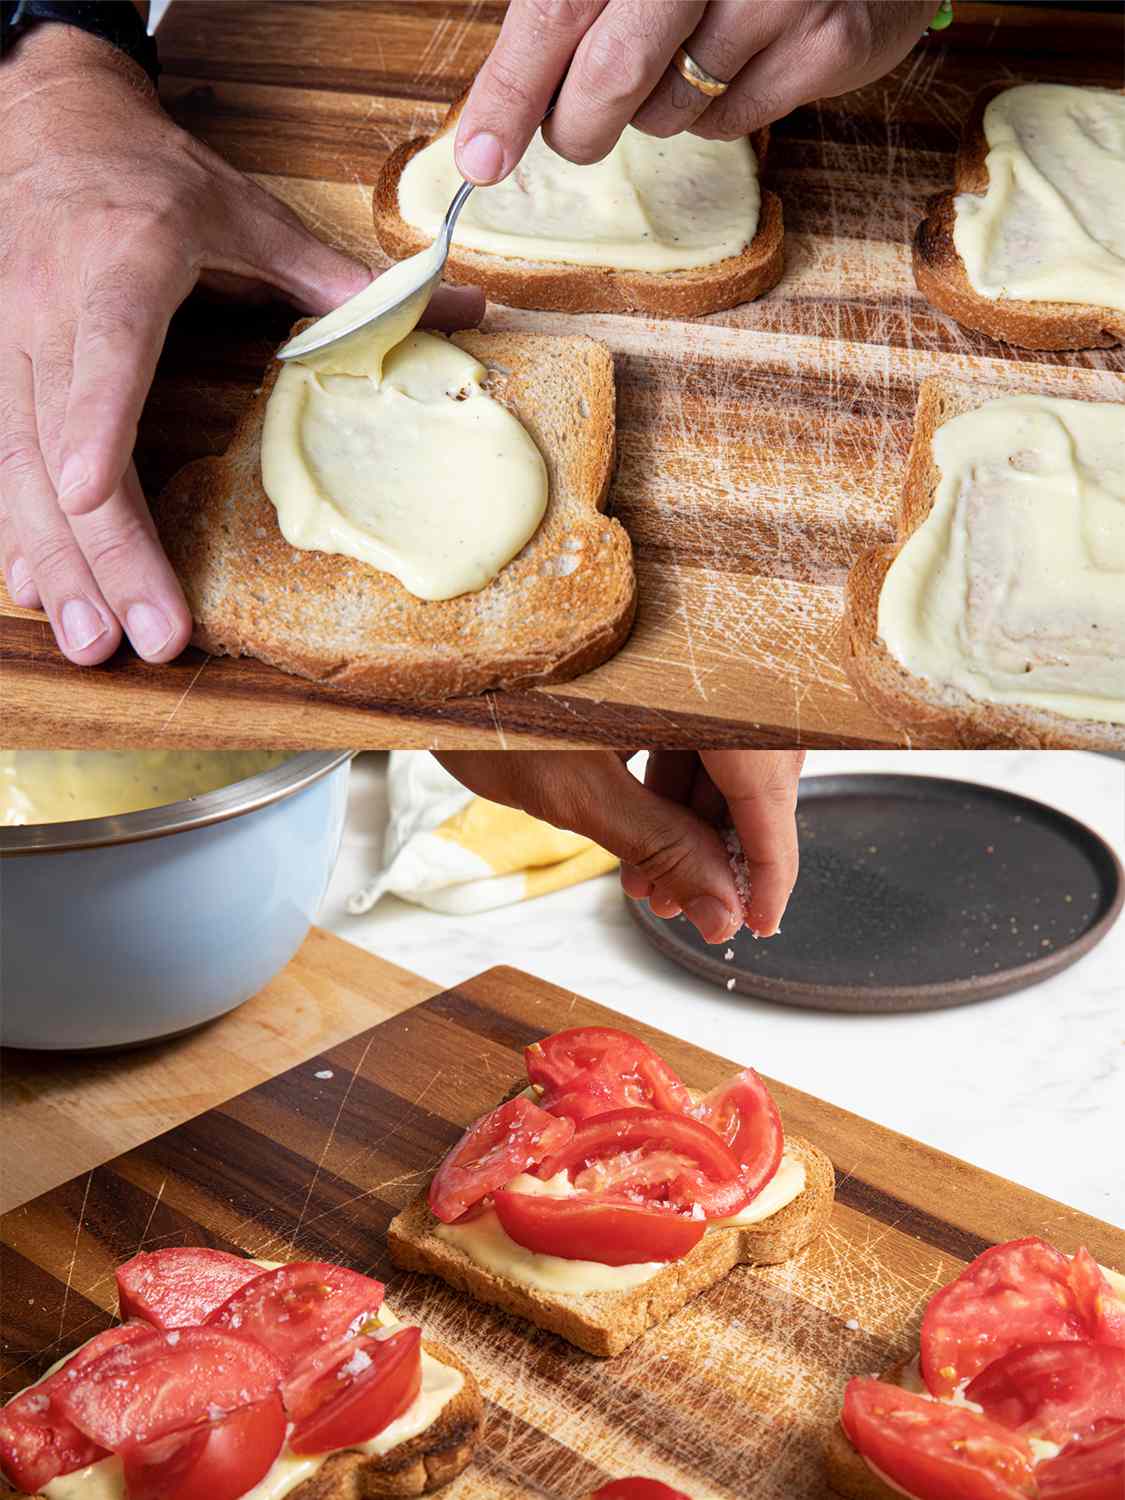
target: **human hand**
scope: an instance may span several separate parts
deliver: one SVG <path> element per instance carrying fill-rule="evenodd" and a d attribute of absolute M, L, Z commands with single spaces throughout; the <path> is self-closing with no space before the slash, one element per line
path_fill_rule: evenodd
<path fill-rule="evenodd" d="M 813 100 L 848 92 L 884 75 L 910 51 L 938 9 L 933 0 L 708 0 L 512 0 L 496 43 L 473 84 L 458 126 L 455 155 L 462 174 L 480 185 L 499 181 L 516 166 L 544 115 L 554 89 L 565 79 L 544 135 L 555 152 L 576 163 L 593 163 L 609 153 L 627 124 L 660 138 L 686 131 L 708 139 L 737 139 Z M 681 44 L 701 68 L 730 85 L 722 96 L 713 100 L 686 82 L 671 64 Z"/>
<path fill-rule="evenodd" d="M 797 875 L 796 792 L 804 751 L 652 752 L 643 785 L 630 774 L 623 757 L 612 752 L 448 752 L 436 756 L 448 771 L 475 793 L 590 838 L 622 859 L 622 886 L 633 899 L 647 899 L 656 916 L 673 917 L 683 911 L 708 943 L 728 941 L 745 921 L 760 936 L 774 935 Z M 747 860 L 752 895 L 744 912 L 719 830 L 734 824 Z"/>
<path fill-rule="evenodd" d="M 159 663 L 178 655 L 190 637 L 191 619 L 180 586 L 160 546 L 131 460 L 136 429 L 171 315 L 197 282 L 241 296 L 277 291 L 308 313 L 326 313 L 369 283 L 370 270 L 315 238 L 290 210 L 181 129 L 162 111 L 142 71 L 109 45 L 67 25 L 49 24 L 32 30 L 4 64 L 0 112 L 0 307 L 0 551 L 10 595 L 19 606 L 46 609 L 62 652 L 76 664 L 93 665 L 111 656 L 125 631 L 140 656 Z M 484 300 L 473 290 L 432 307 L 432 319 L 462 327 L 480 319 Z"/>

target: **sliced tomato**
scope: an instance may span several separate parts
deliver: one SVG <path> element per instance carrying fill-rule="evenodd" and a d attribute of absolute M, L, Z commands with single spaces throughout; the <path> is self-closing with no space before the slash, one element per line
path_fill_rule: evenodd
<path fill-rule="evenodd" d="M 191 1429 L 186 1436 L 180 1435 L 128 1451 L 122 1460 L 127 1500 L 238 1500 L 262 1480 L 282 1450 L 286 1432 L 286 1417 L 280 1397 L 275 1393 L 264 1400 Z"/>
<path fill-rule="evenodd" d="M 1092 1337 L 1098 1342 L 1125 1348 L 1125 1302 L 1116 1294 L 1096 1261 L 1084 1247 L 1080 1247 L 1072 1259 L 1070 1279 L 1072 1292 Z"/>
<path fill-rule="evenodd" d="M 357 1339 L 347 1358 L 308 1387 L 296 1412 L 288 1444 L 295 1454 L 314 1454 L 353 1446 L 374 1437 L 410 1407 L 421 1389 L 421 1336 L 419 1328 L 405 1327 L 396 1331 Z"/>
<path fill-rule="evenodd" d="M 1120 1500 L 1125 1491 L 1125 1424 L 1109 1424 L 1096 1434 L 1068 1443 L 1055 1458 L 1044 1461 L 1035 1469 L 1041 1500 Z"/>
<path fill-rule="evenodd" d="M 31 1388 L 16 1396 L 0 1410 L 0 1467 L 17 1491 L 31 1495 L 39 1493 L 52 1479 L 84 1467 L 104 1456 L 106 1452 L 76 1427 L 58 1406 L 57 1393 L 68 1386 L 75 1373 L 118 1345 L 150 1333 L 147 1324 L 129 1323 L 109 1328 L 88 1341 L 60 1368 Z"/>
<path fill-rule="evenodd" d="M 311 1362 L 318 1366 L 334 1360 L 347 1343 L 363 1332 L 373 1332 L 384 1295 L 383 1283 L 341 1266 L 320 1262 L 292 1262 L 260 1276 L 239 1290 L 208 1317 L 207 1326 L 221 1328 L 256 1341 L 274 1354 L 282 1370 L 282 1395 L 289 1404 L 284 1382 Z"/>
<path fill-rule="evenodd" d="M 589 1496 L 589 1500 L 691 1500 L 686 1494 L 667 1485 L 660 1481 L 649 1478 L 632 1477 L 612 1481 L 602 1486 Z"/>
<path fill-rule="evenodd" d="M 1032 1343 L 1064 1341 L 1090 1337 L 1086 1321 L 1071 1291 L 1071 1261 L 1040 1238 L 1029 1238 L 992 1247 L 974 1260 L 959 1276 L 930 1299 L 921 1328 L 921 1371 L 929 1391 L 940 1397 L 949 1397 L 961 1381 L 969 1379 L 1011 1349 Z"/>
<path fill-rule="evenodd" d="M 492 1200 L 504 1231 L 520 1245 L 536 1253 L 577 1260 L 589 1260 L 612 1266 L 681 1259 L 698 1243 L 706 1230 L 706 1220 L 617 1199 L 572 1197 L 556 1198 L 498 1189 Z"/>
<path fill-rule="evenodd" d="M 444 1222 L 453 1222 L 489 1193 L 541 1162 L 545 1156 L 561 1148 L 575 1132 L 571 1120 L 556 1118 L 523 1096 L 516 1096 L 476 1121 L 442 1162 L 429 1188 L 429 1205 L 435 1216 Z"/>
<path fill-rule="evenodd" d="M 162 1332 L 152 1329 L 107 1351 L 82 1370 L 81 1378 L 69 1382 L 57 1397 L 61 1409 L 76 1427 L 102 1447 L 116 1453 L 156 1441 L 188 1427 L 267 1399 L 277 1390 L 282 1370 L 273 1353 L 252 1341 L 220 1328 L 198 1327 Z"/>
<path fill-rule="evenodd" d="M 764 1083 L 754 1070 L 747 1068 L 709 1093 L 690 1109 L 690 1114 L 716 1132 L 730 1148 L 738 1161 L 750 1201 L 776 1174 L 783 1152 L 784 1138 L 780 1115 Z"/>
<path fill-rule="evenodd" d="M 1032 1344 L 1010 1351 L 977 1374 L 964 1391 L 967 1399 L 981 1406 L 988 1418 L 1026 1434 L 1060 1443 L 1092 1431 L 1098 1423 L 1108 1420 L 1125 1422 L 1125 1349 L 1084 1341 Z"/>
<path fill-rule="evenodd" d="M 204 1247 L 177 1247 L 138 1254 L 120 1266 L 116 1273 L 121 1317 L 142 1319 L 157 1328 L 170 1329 L 200 1324 L 240 1287 L 263 1274 L 263 1269 L 244 1257 Z"/>
<path fill-rule="evenodd" d="M 606 1027 L 570 1028 L 531 1045 L 524 1052 L 529 1081 L 543 1088 L 542 1107 L 580 1122 L 606 1112 L 630 1107 L 684 1112 L 690 1105 L 690 1093 L 671 1068 L 644 1041 L 623 1031 Z"/>
<path fill-rule="evenodd" d="M 625 1198 L 688 1212 L 698 1207 L 705 1218 L 726 1217 L 745 1205 L 748 1195 L 734 1154 L 712 1129 L 686 1115 L 659 1110 L 633 1108 L 613 1111 L 583 1123 L 563 1148 L 540 1163 L 536 1174 L 545 1179 L 565 1170 L 579 1192 Z"/>
<path fill-rule="evenodd" d="M 846 1388 L 842 1418 L 843 1430 L 866 1461 L 883 1477 L 918 1500 L 1019 1500 L 1037 1494 L 1030 1446 L 1025 1439 L 967 1408 L 944 1404 L 877 1380 L 856 1378 Z"/>

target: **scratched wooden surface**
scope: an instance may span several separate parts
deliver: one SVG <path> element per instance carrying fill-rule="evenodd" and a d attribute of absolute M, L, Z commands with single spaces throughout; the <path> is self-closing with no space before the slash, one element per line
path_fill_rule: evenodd
<path fill-rule="evenodd" d="M 764 300 L 696 322 L 610 316 L 582 318 L 490 307 L 486 327 L 568 333 L 581 326 L 613 347 L 618 378 L 620 462 L 611 503 L 635 542 L 640 590 L 639 623 L 620 656 L 574 683 L 512 695 L 491 695 L 420 711 L 338 702 L 331 693 L 252 662 L 218 661 L 189 650 L 173 667 L 149 668 L 126 653 L 101 672 L 80 672 L 61 663 L 42 619 L 4 608 L 5 735 L 12 743 L 368 745 L 541 744 L 893 744 L 898 736 L 851 693 L 838 660 L 842 580 L 852 559 L 888 538 L 920 378 L 939 373 L 1005 388 L 1122 399 L 1122 351 L 1035 355 L 1000 347 L 933 312 L 914 290 L 908 246 L 927 195 L 949 184 L 960 123 L 977 88 L 997 77 L 1121 85 L 1123 17 L 1061 8 L 958 3 L 955 26 L 921 44 L 890 76 L 855 94 L 803 108 L 775 126 L 769 173 L 785 204 L 786 276 Z M 447 0 L 393 0 L 384 4 L 177 0 L 161 30 L 164 101 L 180 121 L 292 205 L 317 232 L 376 264 L 384 263 L 370 232 L 370 187 L 389 148 L 435 126 L 488 51 L 504 7 Z M 193 300 L 176 319 L 140 432 L 139 464 L 150 490 L 188 459 L 219 450 L 289 320 L 281 312 L 215 310 Z"/>
<path fill-rule="evenodd" d="M 3 1392 L 8 1395 L 68 1348 L 109 1323 L 114 1307 L 113 1267 L 142 1247 L 195 1242 L 272 1258 L 300 1256 L 341 1260 L 387 1280 L 389 1305 L 423 1325 L 472 1364 L 487 1399 L 487 1429 L 474 1467 L 443 1493 L 453 1500 L 573 1500 L 610 1477 L 631 1472 L 659 1476 L 700 1500 L 810 1500 L 823 1494 L 818 1441 L 850 1374 L 875 1371 L 911 1351 L 923 1303 L 966 1262 L 994 1241 L 1040 1232 L 1069 1252 L 1083 1242 L 1105 1264 L 1125 1266 L 1125 1237 L 1105 1224 L 780 1084 L 772 1085 L 788 1128 L 814 1140 L 831 1155 L 838 1173 L 837 1205 L 825 1236 L 786 1266 L 739 1270 L 614 1361 L 601 1362 L 497 1312 L 471 1304 L 431 1278 L 402 1275 L 385 1257 L 384 1230 L 468 1121 L 496 1102 L 522 1075 L 522 1047 L 564 1024 L 625 1024 L 654 1042 L 688 1082 L 705 1089 L 751 1058 L 726 1061 L 513 969 L 494 969 L 376 1026 L 5 1216 L 0 1225 L 3 1266 Z"/>

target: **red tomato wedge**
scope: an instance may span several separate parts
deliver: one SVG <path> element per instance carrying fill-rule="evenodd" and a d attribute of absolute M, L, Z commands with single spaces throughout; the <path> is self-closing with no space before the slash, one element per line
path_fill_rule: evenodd
<path fill-rule="evenodd" d="M 1125 1302 L 1116 1294 L 1095 1260 L 1084 1247 L 1080 1247 L 1073 1257 L 1070 1277 L 1072 1292 L 1093 1339 L 1098 1342 L 1125 1348 Z"/>
<path fill-rule="evenodd" d="M 261 1267 L 244 1257 L 202 1247 L 178 1247 L 138 1254 L 120 1266 L 116 1273 L 122 1319 L 139 1318 L 161 1330 L 198 1325 L 243 1285 L 263 1274 Z"/>
<path fill-rule="evenodd" d="M 574 1186 L 581 1192 L 627 1198 L 640 1203 L 659 1203 L 678 1211 L 691 1211 L 697 1206 L 707 1219 L 735 1214 L 747 1201 L 747 1191 L 741 1179 L 738 1162 L 730 1148 L 708 1127 L 686 1115 L 634 1108 L 606 1113 L 581 1125 L 567 1144 L 540 1164 L 536 1174 L 545 1179 L 567 1170 Z"/>
<path fill-rule="evenodd" d="M 560 1149 L 574 1134 L 573 1121 L 554 1117 L 526 1098 L 518 1095 L 476 1121 L 442 1163 L 429 1188 L 429 1206 L 437 1218 L 450 1224 L 489 1193 L 541 1162 L 545 1156 Z"/>
<path fill-rule="evenodd" d="M 0 1412 L 0 1468 L 17 1491 L 33 1496 L 55 1477 L 80 1469 L 104 1456 L 106 1452 L 78 1429 L 60 1409 L 56 1394 L 69 1386 L 73 1373 L 94 1362 L 109 1350 L 152 1332 L 144 1323 L 128 1323 L 105 1330 L 82 1347 L 54 1373 L 11 1400 Z"/>
<path fill-rule="evenodd" d="M 270 1350 L 279 1362 L 283 1379 L 282 1395 L 289 1404 L 284 1382 L 308 1364 L 318 1367 L 343 1355 L 344 1345 L 362 1332 L 373 1332 L 384 1295 L 384 1284 L 341 1266 L 318 1262 L 293 1262 L 266 1273 L 242 1288 L 211 1314 L 206 1324 L 251 1339 Z"/>
<path fill-rule="evenodd" d="M 590 1495 L 589 1500 L 691 1500 L 686 1494 L 654 1479 L 633 1477 L 611 1481 Z"/>
<path fill-rule="evenodd" d="M 1125 1422 L 1125 1349 L 1090 1342 L 1068 1341 L 1028 1345 L 1010 1351 L 980 1372 L 966 1387 L 965 1398 L 981 1406 L 986 1416 L 1010 1428 L 1060 1444 L 1089 1433 L 1100 1422 L 1107 1420 Z"/>
<path fill-rule="evenodd" d="M 288 1445 L 295 1454 L 314 1454 L 356 1445 L 375 1436 L 409 1408 L 421 1389 L 421 1333 L 417 1327 L 404 1327 L 392 1333 L 356 1339 L 348 1358 L 308 1386 L 296 1411 Z"/>
<path fill-rule="evenodd" d="M 607 1198 L 557 1198 L 500 1190 L 493 1195 L 493 1203 L 503 1229 L 516 1243 L 536 1253 L 614 1265 L 676 1260 L 687 1254 L 701 1240 L 707 1224 L 702 1218 L 694 1219 L 670 1211 Z"/>
<path fill-rule="evenodd" d="M 1069 1443 L 1055 1458 L 1042 1462 L 1035 1471 L 1041 1500 L 1119 1500 L 1125 1490 L 1125 1424 L 1115 1424 L 1092 1436 Z"/>
<path fill-rule="evenodd" d="M 59 1407 L 77 1428 L 105 1449 L 115 1452 L 149 1444 L 198 1423 L 264 1400 L 275 1393 L 282 1373 L 278 1361 L 267 1349 L 219 1328 L 199 1327 L 160 1332 L 150 1329 L 130 1342 L 115 1346 L 85 1368 L 81 1377 L 58 1394 Z"/>
<path fill-rule="evenodd" d="M 684 1084 L 660 1057 L 641 1040 L 621 1030 L 605 1027 L 570 1028 L 531 1045 L 525 1051 L 527 1077 L 544 1090 L 541 1102 L 546 1110 L 572 1118 L 578 1123 L 606 1112 L 627 1108 L 658 1109 L 674 1112 L 686 1112 L 691 1098 Z"/>
<path fill-rule="evenodd" d="M 262 1480 L 283 1448 L 287 1422 L 280 1397 L 275 1394 L 257 1403 L 192 1429 L 190 1433 L 130 1451 L 122 1458 L 127 1500 L 238 1500 Z"/>
<path fill-rule="evenodd" d="M 1022 1437 L 964 1407 L 945 1405 L 878 1380 L 855 1378 L 846 1387 L 842 1419 L 844 1430 L 861 1455 L 882 1475 L 918 1500 L 1019 1500 L 1037 1495 L 1030 1446 Z"/>
<path fill-rule="evenodd" d="M 1071 1261 L 1040 1238 L 1029 1238 L 989 1248 L 929 1301 L 921 1329 L 921 1372 L 929 1390 L 938 1397 L 949 1397 L 961 1381 L 969 1379 L 1008 1351 L 1027 1344 L 1089 1338 L 1086 1322 L 1070 1288 Z"/>
<path fill-rule="evenodd" d="M 749 1200 L 753 1199 L 776 1173 L 783 1153 L 784 1137 L 779 1113 L 762 1079 L 751 1069 L 746 1069 L 709 1093 L 690 1109 L 690 1114 L 716 1132 L 730 1148 L 738 1161 Z"/>

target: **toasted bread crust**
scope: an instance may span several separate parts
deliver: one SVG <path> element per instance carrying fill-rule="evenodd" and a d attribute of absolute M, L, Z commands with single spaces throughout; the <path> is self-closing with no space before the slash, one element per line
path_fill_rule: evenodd
<path fill-rule="evenodd" d="M 453 1353 L 441 1345 L 424 1340 L 423 1347 L 434 1359 L 461 1372 L 465 1381 L 460 1391 L 447 1403 L 430 1427 L 379 1456 L 347 1451 L 330 1456 L 316 1472 L 289 1492 L 285 1500 L 374 1500 L 386 1497 L 414 1497 L 433 1493 L 456 1477 L 470 1462 L 483 1426 L 483 1400 L 471 1371 Z M 17 1500 L 30 1499 L 6 1487 L 0 1477 L 0 1496 L 15 1496 Z M 46 1500 L 41 1495 L 29 1500 Z"/>
<path fill-rule="evenodd" d="M 193 643 L 214 655 L 248 655 L 311 680 L 331 682 L 334 693 L 384 701 L 422 701 L 573 678 L 602 662 L 624 644 L 637 606 L 631 544 L 623 526 L 603 514 L 615 456 L 613 359 L 606 347 L 586 337 L 464 332 L 453 340 L 489 369 L 488 390 L 522 421 L 545 458 L 551 487 L 547 513 L 532 541 L 482 591 L 443 601 L 418 600 L 391 575 L 347 557 L 294 549 L 284 540 L 260 479 L 260 444 L 266 406 L 280 367 L 273 363 L 223 456 L 195 461 L 175 475 L 152 506 L 158 531 L 196 620 Z"/>
<path fill-rule="evenodd" d="M 953 239 L 956 194 L 985 194 L 988 184 L 986 161 L 988 149 L 982 122 L 987 104 L 1000 93 L 1018 84 L 1009 81 L 991 84 L 978 94 L 963 130 L 953 189 L 928 199 L 926 216 L 918 226 L 913 243 L 913 265 L 916 284 L 928 301 L 962 325 L 999 341 L 1034 350 L 1070 350 L 1113 346 L 1125 340 L 1125 312 L 1083 304 L 985 298 L 972 287 Z"/>
<path fill-rule="evenodd" d="M 834 1169 L 824 1152 L 800 1138 L 792 1137 L 786 1143 L 802 1157 L 806 1168 L 806 1185 L 800 1196 L 761 1224 L 708 1233 L 684 1259 L 670 1263 L 648 1282 L 627 1291 L 578 1294 L 546 1293 L 497 1276 L 433 1233 L 434 1222 L 424 1192 L 394 1218 L 388 1230 L 388 1244 L 393 1261 L 404 1269 L 435 1275 L 477 1300 L 509 1311 L 599 1357 L 616 1355 L 647 1330 L 671 1316 L 695 1296 L 716 1283 L 738 1264 L 765 1265 L 787 1260 L 819 1234 L 830 1217 L 834 1196 Z"/>
<path fill-rule="evenodd" d="M 779 281 L 783 270 L 783 228 L 781 202 L 775 193 L 762 190 L 759 223 L 753 240 L 741 254 L 698 269 L 670 272 L 625 271 L 560 262 L 526 260 L 466 249 L 453 241 L 445 272 L 448 281 L 480 285 L 491 299 L 511 306 L 573 312 L 644 312 L 667 317 L 691 318 L 729 308 L 763 295 Z M 430 243 L 422 233 L 402 219 L 398 205 L 398 182 L 408 161 L 434 139 L 454 129 L 468 92 L 453 104 L 435 135 L 413 139 L 393 150 L 381 170 L 373 195 L 374 226 L 381 248 L 396 261 L 423 249 Z M 760 169 L 764 167 L 769 137 L 768 127 L 750 136 Z"/>
<path fill-rule="evenodd" d="M 1125 750 L 1125 726 L 1075 719 L 1038 707 L 988 702 L 912 674 L 892 656 L 878 634 L 878 601 L 888 570 L 907 538 L 923 523 L 932 508 L 940 477 L 931 452 L 934 430 L 953 417 L 1001 394 L 996 390 L 938 378 L 923 381 L 918 398 L 914 431 L 896 523 L 898 542 L 866 551 L 850 569 L 846 583 L 843 652 L 845 669 L 856 691 L 876 712 L 906 733 L 915 748 L 936 747 Z"/>

